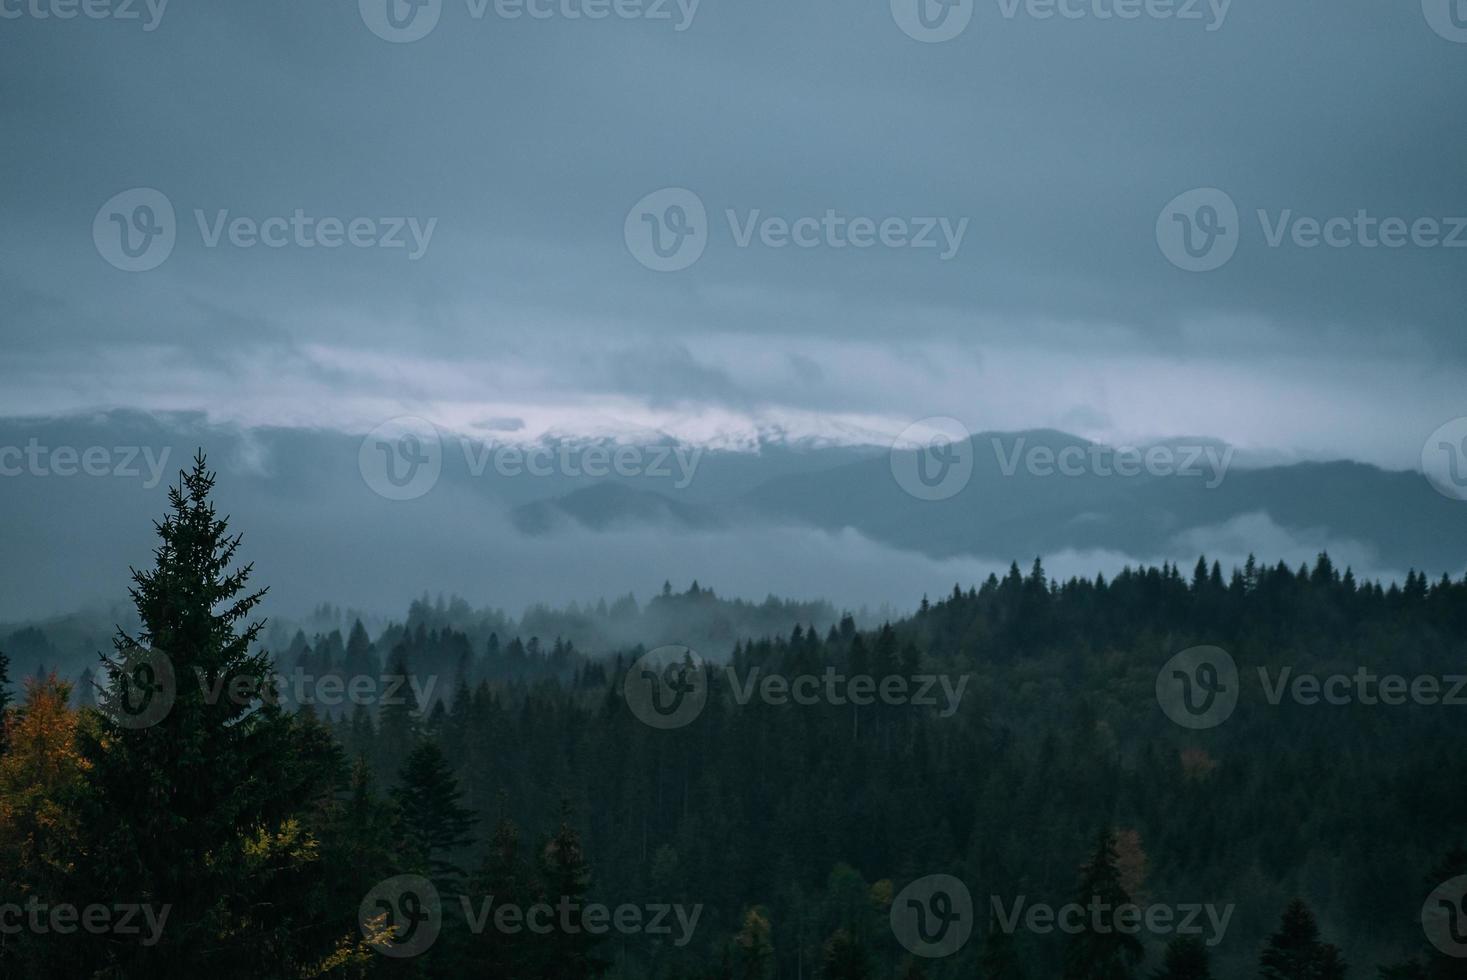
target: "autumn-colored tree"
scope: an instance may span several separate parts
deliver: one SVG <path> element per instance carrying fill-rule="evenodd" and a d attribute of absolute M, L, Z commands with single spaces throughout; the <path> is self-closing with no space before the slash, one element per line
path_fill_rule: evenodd
<path fill-rule="evenodd" d="M 764 980 L 769 974 L 774 950 L 771 939 L 771 929 L 767 910 L 759 907 L 750 907 L 744 914 L 741 928 L 734 938 L 735 956 L 734 977 L 738 980 Z"/>
<path fill-rule="evenodd" d="M 72 688 L 52 674 L 42 679 L 27 679 L 22 703 L 6 712 L 5 722 L 11 736 L 8 750 L 0 759 L 0 893 L 9 901 L 35 899 L 48 905 L 72 898 L 72 876 L 78 862 L 86 859 L 80 831 L 79 805 L 87 790 L 88 763 L 77 750 L 76 733 L 82 718 L 67 707 Z M 43 936 L 23 931 L 0 947 L 0 974 L 19 976 L 67 975 L 81 969 L 95 950 L 82 948 L 96 941 L 81 936 L 81 942 L 66 942 L 74 937 Z"/>
<path fill-rule="evenodd" d="M 871 974 L 868 955 L 860 942 L 846 929 L 838 929 L 824 945 L 821 974 L 822 980 L 868 980 Z"/>
<path fill-rule="evenodd" d="M 28 679 L 22 704 L 7 711 L 6 726 L 10 734 L 9 750 L 0 758 L 0 869 L 19 878 L 19 884 L 53 883 L 68 874 L 79 856 L 80 844 L 77 809 L 90 765 L 80 754 L 75 740 L 80 717 L 68 707 L 72 687 L 52 674 L 43 679 Z"/>

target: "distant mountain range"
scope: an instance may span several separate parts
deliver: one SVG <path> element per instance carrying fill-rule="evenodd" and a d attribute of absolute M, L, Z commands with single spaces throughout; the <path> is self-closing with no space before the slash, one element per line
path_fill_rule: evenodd
<path fill-rule="evenodd" d="M 1169 472 L 1146 472 L 1144 459 L 1135 475 L 1115 474 L 1114 460 L 1069 476 L 1044 460 L 1107 458 L 1106 448 L 1062 432 L 1039 430 L 1017 433 L 983 433 L 971 438 L 972 473 L 964 487 L 946 499 L 922 500 L 905 491 L 894 476 L 893 453 L 884 451 L 818 468 L 777 475 L 720 504 L 682 504 L 655 490 L 632 491 L 613 483 L 600 484 L 518 509 L 525 528 L 545 532 L 567 520 L 597 531 L 642 520 L 705 527 L 760 520 L 807 525 L 829 530 L 852 528 L 877 541 L 937 557 L 972 555 L 1003 560 L 1072 551 L 1104 550 L 1153 559 L 1175 554 L 1177 541 L 1191 531 L 1216 528 L 1249 516 L 1263 515 L 1279 528 L 1304 533 L 1323 542 L 1349 542 L 1368 548 L 1384 567 L 1458 573 L 1467 568 L 1467 504 L 1438 495 L 1420 474 L 1388 471 L 1356 462 L 1313 462 L 1256 468 L 1222 467 L 1226 447 L 1213 441 L 1172 442 Z"/>
<path fill-rule="evenodd" d="M 613 439 L 542 445 L 546 460 L 563 450 L 574 465 L 554 463 L 532 477 L 523 468 L 501 467 L 497 447 L 452 434 L 440 434 L 440 474 L 419 497 L 394 500 L 375 490 L 363 465 L 363 436 L 313 429 L 247 429 L 211 424 L 199 415 L 155 416 L 123 411 L 60 419 L 0 419 L 0 447 L 45 447 L 50 471 L 0 476 L 0 619 L 23 620 L 113 601 L 125 595 L 126 568 L 150 560 L 153 521 L 166 507 L 166 483 L 199 446 L 221 474 L 219 501 L 246 533 L 249 558 L 258 560 L 279 592 L 303 603 L 328 600 L 390 610 L 402 595 L 440 586 L 474 595 L 473 574 L 514 576 L 519 586 L 554 580 L 567 560 L 546 558 L 544 568 L 531 561 L 547 550 L 544 543 L 575 539 L 568 547 L 581 564 L 597 557 L 598 542 L 638 536 L 656 556 L 678 549 L 682 535 L 722 535 L 716 548 L 687 562 L 708 566 L 728 553 L 770 547 L 780 529 L 854 533 L 879 545 L 939 562 L 964 556 L 1005 563 L 1030 557 L 1094 552 L 1159 562 L 1193 556 L 1197 540 L 1231 541 L 1230 552 L 1277 559 L 1259 526 L 1289 534 L 1296 545 L 1346 548 L 1377 569 L 1419 568 L 1434 576 L 1467 570 L 1467 504 L 1441 497 L 1418 472 L 1393 472 L 1352 461 L 1243 466 L 1216 440 L 1172 440 L 1146 449 L 1167 465 L 1148 465 L 1140 452 L 1120 460 L 1107 448 L 1055 430 L 979 434 L 943 452 L 965 454 L 972 470 L 934 492 L 910 489 L 920 461 L 937 473 L 936 454 L 881 446 L 781 442 L 776 435 L 754 447 L 695 451 L 653 436 L 643 439 L 635 475 L 586 476 L 619 445 Z M 609 595 L 667 567 L 661 556 L 619 572 L 609 550 L 596 579 Z M 132 471 L 88 476 L 55 449 L 68 446 L 81 459 L 91 450 L 115 469 L 130 453 Z M 740 555 L 747 576 L 786 559 L 766 553 Z M 648 463 L 679 448 L 684 465 Z"/>

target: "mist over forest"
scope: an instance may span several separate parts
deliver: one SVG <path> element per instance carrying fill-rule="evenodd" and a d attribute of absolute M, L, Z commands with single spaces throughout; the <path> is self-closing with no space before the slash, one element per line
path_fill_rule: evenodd
<path fill-rule="evenodd" d="M 873 0 L 343 0 L 338 3 L 0 0 L 0 525 L 0 979 L 39 980 L 1467 980 L 1467 787 L 1457 765 L 1467 703 L 1467 203 L 1463 191 L 1467 0 Z"/>

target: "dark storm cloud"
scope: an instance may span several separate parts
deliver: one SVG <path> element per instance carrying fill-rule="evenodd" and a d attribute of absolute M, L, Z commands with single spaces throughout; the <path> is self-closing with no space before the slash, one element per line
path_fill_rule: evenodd
<path fill-rule="evenodd" d="M 222 350 L 256 363 L 272 351 L 358 350 L 423 361 L 522 357 L 543 375 L 657 405 L 684 401 L 886 412 L 891 401 L 848 380 L 936 345 L 1020 347 L 1071 372 L 1063 356 L 1088 348 L 1109 359 L 1160 357 L 1266 371 L 1279 355 L 1392 365 L 1373 395 L 1388 405 L 1413 376 L 1460 364 L 1466 249 L 1269 246 L 1257 215 L 1438 218 L 1467 214 L 1461 174 L 1467 134 L 1459 124 L 1467 47 L 1438 35 L 1417 3 L 1195 4 L 1199 17 L 1113 17 L 1116 0 L 1071 0 L 1047 19 L 1044 4 L 976 1 L 967 30 L 943 44 L 917 43 L 901 31 L 887 2 L 800 4 L 717 0 L 598 20 L 568 18 L 584 0 L 539 6 L 551 16 L 508 19 L 467 0 L 445 0 L 433 31 L 414 43 L 388 43 L 369 30 L 356 2 L 168 3 L 151 31 L 147 20 L 37 18 L 50 0 L 7 0 L 0 27 L 0 122 L 7 140 L 0 316 L 8 357 L 0 372 L 11 391 L 39 363 L 56 379 L 78 346 L 167 351 L 178 366 Z M 820 218 L 830 211 L 849 219 L 968 219 L 959 250 L 945 262 L 937 249 L 770 246 L 737 234 L 750 220 Z M 1156 217 L 1174 196 L 1197 187 L 1221 187 L 1238 207 L 1243 240 L 1227 265 L 1202 275 L 1176 269 L 1157 248 Z M 622 238 L 628 208 L 662 187 L 692 188 L 708 211 L 708 249 L 690 269 L 658 274 L 639 265 Z M 177 213 L 177 243 L 151 272 L 122 273 L 98 255 L 91 228 L 103 201 L 138 186 L 161 190 Z M 322 220 L 371 222 L 368 246 L 232 243 L 219 222 L 248 217 L 258 237 L 299 212 L 315 234 Z M 734 371 L 700 346 L 720 337 L 763 338 L 784 366 L 766 377 L 807 379 L 782 400 L 756 364 Z M 1028 423 L 1113 416 L 1113 392 Z M 358 395 L 361 380 L 316 364 L 326 390 Z M 396 220 L 404 248 L 379 247 Z M 797 356 L 830 371 L 790 370 Z"/>

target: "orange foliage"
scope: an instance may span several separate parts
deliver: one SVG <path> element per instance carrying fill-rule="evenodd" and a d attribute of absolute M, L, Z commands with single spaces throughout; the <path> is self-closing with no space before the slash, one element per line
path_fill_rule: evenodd
<path fill-rule="evenodd" d="M 71 688 L 53 674 L 43 679 L 27 680 L 24 703 L 10 710 L 6 719 L 9 749 L 0 759 L 0 866 L 21 871 L 25 883 L 32 885 L 47 869 L 64 873 L 76 858 L 77 824 L 74 803 L 83 786 L 88 764 L 78 752 L 76 736 L 79 715 L 68 707 Z"/>
<path fill-rule="evenodd" d="M 1139 832 L 1133 829 L 1121 829 L 1116 832 L 1117 867 L 1122 885 L 1131 899 L 1139 904 L 1144 904 L 1144 891 L 1148 865 L 1148 859 Z"/>
<path fill-rule="evenodd" d="M 1190 780 L 1198 780 L 1206 778 L 1217 767 L 1217 763 L 1205 749 L 1190 747 L 1181 751 L 1180 759 L 1184 776 Z"/>

